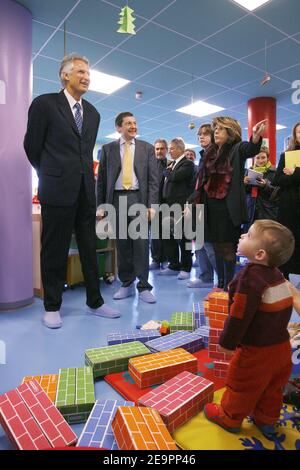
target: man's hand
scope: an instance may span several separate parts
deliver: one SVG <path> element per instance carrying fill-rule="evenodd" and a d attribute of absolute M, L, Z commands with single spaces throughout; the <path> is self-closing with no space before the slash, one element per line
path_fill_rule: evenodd
<path fill-rule="evenodd" d="M 105 211 L 102 209 L 97 209 L 96 214 L 96 220 L 99 221 L 103 219 L 104 217 L 105 219 Z"/>
<path fill-rule="evenodd" d="M 191 217 L 192 214 L 190 209 L 188 205 L 186 205 L 183 212 L 184 217 L 188 218 Z"/>
<path fill-rule="evenodd" d="M 147 210 L 148 220 L 151 220 L 149 221 L 153 220 L 153 217 L 154 219 L 156 213 L 155 209 L 151 208 L 148 208 Z"/>

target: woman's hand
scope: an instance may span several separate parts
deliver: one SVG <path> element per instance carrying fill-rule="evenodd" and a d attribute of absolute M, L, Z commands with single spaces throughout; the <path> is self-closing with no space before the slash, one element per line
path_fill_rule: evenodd
<path fill-rule="evenodd" d="M 250 184 L 251 179 L 250 178 L 249 176 L 245 176 L 244 179 L 244 184 Z"/>
<path fill-rule="evenodd" d="M 253 143 L 257 144 L 265 131 L 267 123 L 267 119 L 263 120 L 254 125 L 252 132 L 252 139 Z"/>
<path fill-rule="evenodd" d="M 261 178 L 257 178 L 256 181 L 257 181 L 257 185 L 260 187 L 262 187 L 266 186 L 267 182 L 265 179 Z"/>
<path fill-rule="evenodd" d="M 289 168 L 285 167 L 283 170 L 283 172 L 284 174 L 289 176 L 294 174 L 295 168 Z"/>

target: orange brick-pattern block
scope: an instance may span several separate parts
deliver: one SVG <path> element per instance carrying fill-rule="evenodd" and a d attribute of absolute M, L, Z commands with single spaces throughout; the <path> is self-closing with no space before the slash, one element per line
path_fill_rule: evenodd
<path fill-rule="evenodd" d="M 205 316 L 207 316 L 208 318 L 209 314 L 209 304 L 208 300 L 204 300 L 203 302 L 204 308 L 204 312 Z"/>
<path fill-rule="evenodd" d="M 208 297 L 209 309 L 208 313 L 209 321 L 210 328 L 223 329 L 226 319 L 229 313 L 229 300 L 228 293 L 222 292 L 211 292 Z"/>
<path fill-rule="evenodd" d="M 212 382 L 202 377 L 187 372 L 183 372 L 162 385 L 146 394 L 141 397 L 138 404 L 142 406 L 150 407 L 157 410 L 160 414 L 170 433 L 174 432 L 176 428 L 182 425 L 202 410 L 205 404 L 213 401 L 214 387 Z"/>
<path fill-rule="evenodd" d="M 225 361 L 214 361 L 214 377 L 219 378 L 226 378 L 229 365 L 229 362 Z"/>
<path fill-rule="evenodd" d="M 209 331 L 209 347 L 208 345 L 209 352 L 209 356 L 211 359 L 215 359 L 229 362 L 231 358 L 231 355 L 225 353 L 221 351 L 220 352 L 219 339 L 222 332 L 222 329 L 217 329 L 211 328 Z"/>
<path fill-rule="evenodd" d="M 181 372 L 186 371 L 197 374 L 197 359 L 193 355 L 181 348 L 177 348 L 162 352 L 146 355 L 129 359 L 129 365 L 128 369 L 129 373 L 139 388 L 143 388 L 162 383 L 172 378 Z"/>
<path fill-rule="evenodd" d="M 112 423 L 112 427 L 117 444 L 120 450 L 177 450 L 177 447 L 175 443 L 157 411 L 153 409 L 144 407 L 119 407 Z"/>
<path fill-rule="evenodd" d="M 32 376 L 25 376 L 23 379 L 22 384 L 28 382 L 32 380 L 36 380 L 37 381 L 53 403 L 55 402 L 56 398 L 56 394 L 58 382 L 58 374 L 48 374 L 50 375 Z"/>

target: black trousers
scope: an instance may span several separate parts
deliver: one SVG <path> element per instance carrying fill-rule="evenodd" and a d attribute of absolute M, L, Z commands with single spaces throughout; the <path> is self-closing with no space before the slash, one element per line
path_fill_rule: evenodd
<path fill-rule="evenodd" d="M 124 288 L 130 285 L 138 278 L 137 288 L 139 292 L 146 290 L 151 290 L 152 288 L 148 281 L 149 271 L 149 245 L 148 234 L 149 232 L 147 224 L 147 238 L 145 239 L 140 238 L 132 239 L 128 236 L 122 240 L 119 235 L 119 224 L 118 224 L 120 213 L 122 209 L 120 206 L 120 197 L 126 197 L 128 210 L 131 206 L 140 202 L 139 191 L 128 191 L 115 191 L 114 193 L 113 204 L 116 210 L 117 224 L 117 238 L 116 242 L 117 248 L 118 276 Z M 134 219 L 126 214 L 125 213 L 127 230 L 129 225 Z"/>
<path fill-rule="evenodd" d="M 170 240 L 164 240 L 164 245 L 168 260 L 170 269 L 178 270 L 188 272 L 190 272 L 192 267 L 192 251 L 186 248 L 186 244 L 191 242 L 184 238 L 180 239 L 175 239 L 171 236 Z"/>
<path fill-rule="evenodd" d="M 158 263 L 162 263 L 168 260 L 165 251 L 165 247 L 162 238 L 162 215 L 160 211 L 157 216 L 159 219 L 158 224 L 159 222 L 159 238 L 157 239 L 152 239 L 151 237 L 151 256 L 153 260 L 154 261 Z M 150 237 L 151 235 L 151 229 L 150 231 Z"/>
<path fill-rule="evenodd" d="M 86 289 L 86 302 L 89 307 L 93 308 L 97 308 L 104 303 L 103 299 L 100 293 L 98 269 L 96 254 L 95 212 L 95 206 L 91 206 L 88 201 L 86 195 L 83 178 L 78 198 L 76 202 L 73 206 L 52 206 L 43 204 L 41 209 L 42 219 L 42 225 L 41 272 L 44 291 L 44 306 L 46 311 L 56 311 L 60 309 L 62 301 L 62 293 L 66 280 L 67 262 L 70 243 L 73 229 L 74 229 L 78 246 L 79 253 Z"/>

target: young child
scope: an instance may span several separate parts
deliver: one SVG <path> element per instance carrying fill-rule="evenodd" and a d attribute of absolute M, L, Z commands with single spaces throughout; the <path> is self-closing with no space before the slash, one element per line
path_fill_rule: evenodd
<path fill-rule="evenodd" d="M 291 358 L 291 350 L 287 326 L 291 316 L 293 305 L 293 299 L 288 285 L 281 272 L 276 268 L 287 261 L 293 253 L 295 241 L 291 231 L 277 222 L 269 220 L 258 220 L 250 228 L 248 233 L 241 236 L 238 246 L 238 254 L 248 257 L 249 264 L 237 274 L 229 286 L 229 302 L 230 312 L 219 341 L 222 351 L 233 354 L 229 367 L 226 384 L 226 389 L 219 405 L 212 403 L 206 405 L 204 409 L 206 418 L 230 432 L 239 433 L 243 419 L 250 415 L 261 432 L 269 439 L 273 439 L 276 434 L 275 425 L 280 415 L 283 389 L 290 376 L 292 367 Z"/>

